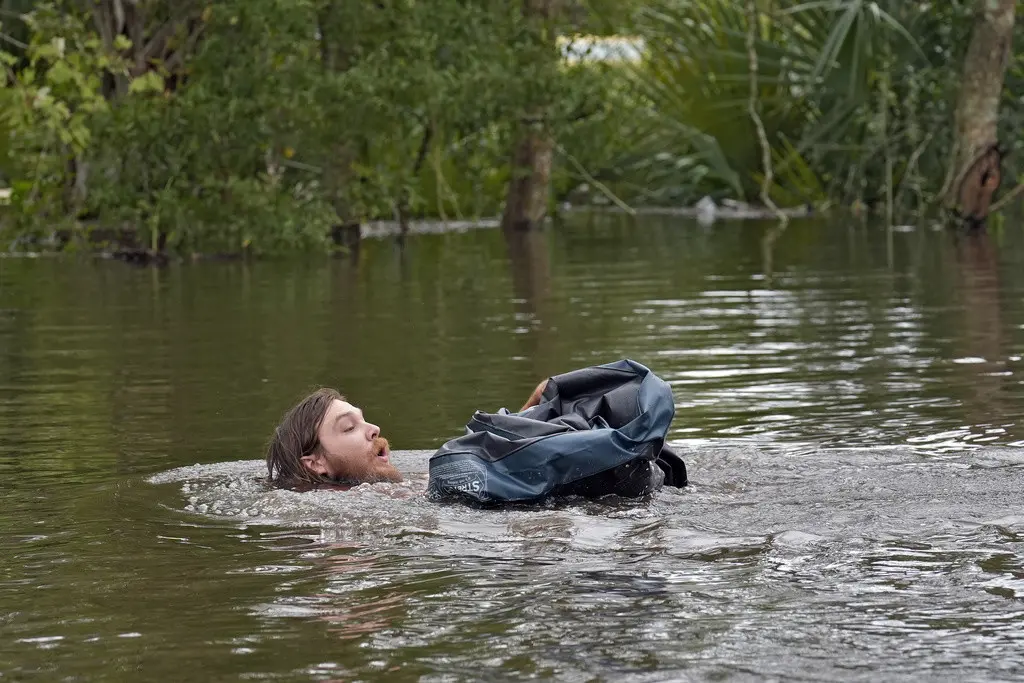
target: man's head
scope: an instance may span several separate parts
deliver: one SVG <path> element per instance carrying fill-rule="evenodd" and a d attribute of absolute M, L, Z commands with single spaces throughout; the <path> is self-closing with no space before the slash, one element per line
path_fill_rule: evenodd
<path fill-rule="evenodd" d="M 349 403 L 336 390 L 324 388 L 309 395 L 290 410 L 275 430 L 268 446 L 266 458 L 270 480 L 279 486 L 287 488 L 311 488 L 321 485 L 353 485 L 361 483 L 402 480 L 401 474 L 389 461 L 390 448 L 386 439 L 382 438 L 378 427 L 365 421 L 362 411 Z"/>

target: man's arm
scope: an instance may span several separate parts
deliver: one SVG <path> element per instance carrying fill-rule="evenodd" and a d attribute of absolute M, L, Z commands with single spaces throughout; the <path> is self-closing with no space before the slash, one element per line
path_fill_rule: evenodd
<path fill-rule="evenodd" d="M 546 379 L 539 383 L 527 401 L 520 410 L 520 412 L 534 406 L 538 405 L 540 402 L 542 394 L 546 386 L 548 380 Z"/>

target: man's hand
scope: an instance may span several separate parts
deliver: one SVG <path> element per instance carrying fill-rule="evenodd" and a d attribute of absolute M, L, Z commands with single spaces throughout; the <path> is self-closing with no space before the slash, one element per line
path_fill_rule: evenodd
<path fill-rule="evenodd" d="M 520 412 L 534 406 L 538 405 L 541 400 L 541 396 L 546 386 L 548 380 L 546 379 L 539 383 L 527 401 L 520 410 Z"/>

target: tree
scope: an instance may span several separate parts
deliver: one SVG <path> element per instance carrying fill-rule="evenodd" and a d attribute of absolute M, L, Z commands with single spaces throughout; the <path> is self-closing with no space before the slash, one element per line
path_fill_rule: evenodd
<path fill-rule="evenodd" d="M 976 15 L 963 67 L 960 93 L 956 111 L 956 135 L 952 165 L 947 176 L 953 180 L 945 187 L 946 202 L 969 227 L 983 224 L 988 214 L 991 200 L 1001 181 L 1001 156 L 997 134 L 1005 74 L 1013 52 L 1013 33 L 1017 0 L 977 0 Z"/>
<path fill-rule="evenodd" d="M 552 74 L 558 70 L 557 26 L 562 10 L 563 0 L 521 0 L 525 39 L 521 47 L 519 77 L 534 83 L 523 104 L 511 161 L 511 173 L 501 227 L 506 230 L 529 230 L 540 226 L 546 216 L 551 177 L 554 143 L 551 131 L 549 88 Z"/>

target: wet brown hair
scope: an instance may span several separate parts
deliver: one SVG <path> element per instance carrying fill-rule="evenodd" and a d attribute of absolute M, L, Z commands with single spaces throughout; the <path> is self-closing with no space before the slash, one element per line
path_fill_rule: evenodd
<path fill-rule="evenodd" d="M 266 450 L 266 458 L 269 482 L 279 487 L 304 490 L 337 483 L 328 477 L 313 472 L 303 464 L 301 458 L 317 453 L 321 448 L 318 433 L 321 423 L 334 400 L 346 400 L 339 392 L 330 388 L 320 388 L 303 399 L 286 413 L 272 435 Z"/>

